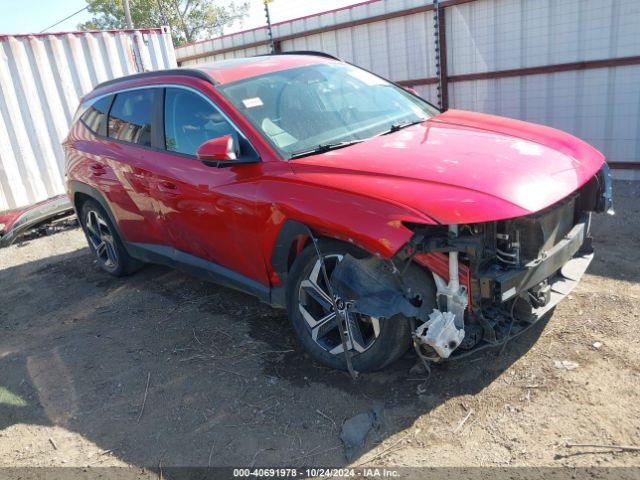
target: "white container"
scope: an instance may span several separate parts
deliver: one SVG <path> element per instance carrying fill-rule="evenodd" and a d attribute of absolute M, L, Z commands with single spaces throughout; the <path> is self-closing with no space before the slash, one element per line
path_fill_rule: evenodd
<path fill-rule="evenodd" d="M 109 79 L 144 71 L 176 67 L 175 55 L 169 29 L 164 28 L 151 29 L 21 35 L 0 35 L 0 211 L 30 204 L 64 192 L 63 170 L 64 158 L 60 144 L 66 135 L 80 98 L 91 90 L 97 84 Z"/>

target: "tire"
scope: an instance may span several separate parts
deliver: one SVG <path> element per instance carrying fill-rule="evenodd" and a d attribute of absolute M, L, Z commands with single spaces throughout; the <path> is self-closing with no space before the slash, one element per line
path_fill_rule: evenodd
<path fill-rule="evenodd" d="M 126 276 L 137 270 L 143 263 L 131 257 L 126 250 L 122 242 L 120 235 L 103 208 L 94 200 L 89 199 L 83 202 L 80 215 L 80 223 L 87 239 L 90 248 L 95 257 L 99 267 L 104 271 L 116 277 Z"/>
<path fill-rule="evenodd" d="M 289 318 L 297 338 L 312 358 L 318 362 L 334 369 L 347 370 L 346 360 L 340 339 L 337 323 L 332 315 L 332 308 L 314 245 L 310 243 L 296 259 L 290 271 L 287 289 L 287 309 Z M 361 372 L 367 372 L 379 370 L 398 360 L 407 350 L 411 343 L 410 320 L 401 315 L 385 318 L 368 317 L 356 314 L 351 314 L 356 316 L 354 341 L 351 345 L 352 363 L 355 370 Z M 362 258 L 368 255 L 354 246 L 336 241 L 323 239 L 319 241 L 319 247 L 325 261 L 329 275 L 342 256 L 348 253 L 357 258 Z M 423 300 L 435 304 L 435 286 L 431 275 L 416 265 L 412 265 L 405 274 L 405 279 L 414 291 L 418 292 Z"/>

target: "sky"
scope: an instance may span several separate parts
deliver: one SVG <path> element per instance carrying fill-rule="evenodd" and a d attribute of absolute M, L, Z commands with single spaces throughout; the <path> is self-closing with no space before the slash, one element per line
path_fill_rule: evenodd
<path fill-rule="evenodd" d="M 86 0 L 0 0 L 0 34 L 37 33 L 86 6 Z M 269 5 L 271 17 L 273 23 L 333 9 L 361 2 L 363 0 L 274 0 Z M 261 26 L 265 24 L 264 8 L 261 0 L 250 0 L 250 7 L 249 16 L 240 24 L 236 24 L 225 30 L 225 34 Z M 90 19 L 90 15 L 85 10 L 46 32 L 56 32 L 77 30 L 77 25 Z"/>

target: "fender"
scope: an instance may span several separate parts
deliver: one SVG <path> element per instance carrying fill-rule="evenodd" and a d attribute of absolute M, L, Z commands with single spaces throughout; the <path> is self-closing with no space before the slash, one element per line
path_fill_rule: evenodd
<path fill-rule="evenodd" d="M 80 212 L 79 212 L 76 198 L 76 194 L 81 193 L 87 195 L 100 204 L 107 214 L 112 224 L 117 226 L 118 224 L 113 214 L 109 204 L 103 194 L 94 188 L 84 183 L 75 180 L 71 180 L 68 185 L 68 195 L 79 219 L 80 219 Z"/>
<path fill-rule="evenodd" d="M 69 182 L 67 191 L 79 222 L 82 222 L 80 213 L 78 210 L 76 195 L 79 193 L 86 195 L 99 203 L 108 216 L 111 223 L 118 228 L 118 223 L 107 200 L 101 192 L 86 184 L 75 180 Z M 136 257 L 129 243 L 125 241 L 122 242 L 128 254 L 133 257 Z M 117 230 L 116 234 L 123 240 L 120 234 Z"/>
<path fill-rule="evenodd" d="M 286 287 L 288 283 L 288 276 L 292 261 L 300 252 L 310 234 L 353 244 L 375 257 L 382 257 L 379 252 L 373 251 L 365 246 L 354 243 L 349 236 L 349 241 L 345 240 L 344 236 L 334 231 L 320 230 L 313 225 L 308 225 L 298 220 L 289 218 L 283 222 L 275 240 L 269 259 L 272 276 L 271 305 L 285 308 L 286 302 Z M 407 228 L 408 237 L 411 233 Z"/>
<path fill-rule="evenodd" d="M 309 236 L 309 227 L 298 221 L 289 219 L 285 221 L 280 230 L 276 239 L 271 256 L 271 264 L 274 270 L 280 279 L 281 283 L 286 284 L 289 267 L 289 261 L 292 247 L 297 238 Z"/>
<path fill-rule="evenodd" d="M 279 284 L 271 289 L 271 305 L 286 308 L 286 287 L 288 280 L 288 273 L 290 266 L 289 262 L 292 248 L 297 239 L 308 237 L 310 230 L 308 226 L 298 221 L 289 219 L 284 222 L 277 236 L 271 255 L 270 261 L 274 272 L 276 273 Z"/>
<path fill-rule="evenodd" d="M 288 267 L 292 241 L 297 237 L 308 234 L 307 226 L 319 237 L 332 238 L 352 244 L 373 255 L 388 258 L 392 257 L 413 235 L 413 231 L 404 223 L 437 224 L 433 220 L 405 206 L 386 200 L 306 182 L 291 181 L 287 178 L 263 178 L 257 193 L 257 219 L 261 227 L 263 256 L 273 285 L 278 285 L 282 281 L 281 275 Z"/>

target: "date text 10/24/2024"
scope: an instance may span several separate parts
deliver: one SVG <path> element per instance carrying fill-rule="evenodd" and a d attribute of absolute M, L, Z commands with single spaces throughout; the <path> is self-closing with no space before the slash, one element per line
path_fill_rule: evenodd
<path fill-rule="evenodd" d="M 400 476 L 399 472 L 393 469 L 368 467 L 366 468 L 267 468 L 239 469 L 233 469 L 233 477 L 237 478 L 336 478 L 396 478 Z"/>

